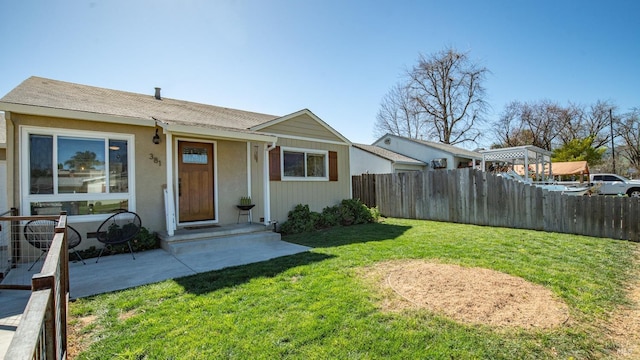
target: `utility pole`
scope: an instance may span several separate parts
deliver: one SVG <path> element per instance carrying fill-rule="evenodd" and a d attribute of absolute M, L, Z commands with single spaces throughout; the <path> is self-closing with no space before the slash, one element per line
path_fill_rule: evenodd
<path fill-rule="evenodd" d="M 615 152 L 614 138 L 613 127 L 612 111 L 611 107 L 609 111 L 610 123 L 611 141 L 612 149 L 611 147 L 612 155 L 613 172 L 615 175 L 616 171 Z"/>

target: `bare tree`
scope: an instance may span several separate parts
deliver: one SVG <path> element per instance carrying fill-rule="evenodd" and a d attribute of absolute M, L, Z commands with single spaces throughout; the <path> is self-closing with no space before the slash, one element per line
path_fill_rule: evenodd
<path fill-rule="evenodd" d="M 593 139 L 592 147 L 596 149 L 607 146 L 611 138 L 609 128 L 610 124 L 609 113 L 610 109 L 615 108 L 609 101 L 599 101 L 588 107 L 576 105 L 571 103 L 566 107 L 549 100 L 541 100 L 539 101 L 526 103 L 514 101 L 506 105 L 500 117 L 493 125 L 497 142 L 494 147 L 533 145 L 550 151 L 561 146 L 567 145 L 573 141 L 589 138 Z"/>
<path fill-rule="evenodd" d="M 594 140 L 593 147 L 596 148 L 607 146 L 611 140 L 611 136 L 610 125 L 612 120 L 610 115 L 618 109 L 609 101 L 598 100 L 597 102 L 589 107 L 589 110 L 586 114 L 584 121 L 584 125 L 586 132 L 586 136 L 593 136 Z"/>
<path fill-rule="evenodd" d="M 524 124 L 521 120 L 521 115 L 523 104 L 517 101 L 513 101 L 506 105 L 497 122 L 493 123 L 495 137 L 498 142 L 493 144 L 491 148 L 496 148 L 511 147 L 529 145 L 533 143 L 533 135 L 529 130 L 525 130 Z"/>
<path fill-rule="evenodd" d="M 408 137 L 429 139 L 448 144 L 456 144 L 476 141 L 480 135 L 480 125 L 485 121 L 483 117 L 488 106 L 484 100 L 485 90 L 482 84 L 489 70 L 470 61 L 468 53 L 461 53 L 451 48 L 428 56 L 420 55 L 416 66 L 406 72 L 406 82 L 394 87 L 382 102 L 375 128 L 377 134 L 388 132 Z"/>
<path fill-rule="evenodd" d="M 422 114 L 418 109 L 409 88 L 403 84 L 396 84 L 383 99 L 376 117 L 376 122 L 374 126 L 374 136 L 381 137 L 388 133 L 415 139 L 419 138 L 424 135 L 424 129 L 427 125 Z"/>
<path fill-rule="evenodd" d="M 437 138 L 440 142 L 448 144 L 456 144 L 466 142 L 475 142 L 480 135 L 479 125 L 483 122 L 483 117 L 488 105 L 484 100 L 485 90 L 482 84 L 489 70 L 472 62 L 467 53 L 462 53 L 452 49 L 448 49 L 427 57 L 420 55 L 418 63 L 408 74 L 410 81 L 409 86 L 421 111 L 426 115 L 426 121 L 432 125 L 433 132 L 428 134 L 428 138 Z"/>
<path fill-rule="evenodd" d="M 493 147 L 500 147 L 533 145 L 547 150 L 551 150 L 553 145 L 556 141 L 567 115 L 566 111 L 553 102 L 546 100 L 533 103 L 526 103 L 514 101 L 506 106 L 498 121 L 493 125 L 496 137 L 500 142 Z"/>
<path fill-rule="evenodd" d="M 561 107 L 558 105 L 560 113 L 558 118 L 561 122 L 558 127 L 559 129 L 558 137 L 562 145 L 566 145 L 577 139 L 584 139 L 592 135 L 589 131 L 585 131 L 585 121 L 586 113 L 584 108 L 576 104 L 571 103 L 566 107 Z"/>
<path fill-rule="evenodd" d="M 620 147 L 621 151 L 619 153 L 622 157 L 628 160 L 631 166 L 633 166 L 636 170 L 640 170 L 640 108 L 635 108 L 630 113 L 623 115 L 620 119 L 616 119 L 616 128 L 618 129 L 618 133 L 623 142 L 623 146 Z"/>

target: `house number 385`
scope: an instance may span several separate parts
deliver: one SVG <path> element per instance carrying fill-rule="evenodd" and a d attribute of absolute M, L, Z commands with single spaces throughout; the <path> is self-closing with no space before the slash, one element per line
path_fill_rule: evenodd
<path fill-rule="evenodd" d="M 149 158 L 151 161 L 152 159 L 154 163 L 158 164 L 158 166 L 161 166 L 162 164 L 160 159 L 156 157 L 155 157 L 153 153 L 151 153 L 149 154 Z"/>

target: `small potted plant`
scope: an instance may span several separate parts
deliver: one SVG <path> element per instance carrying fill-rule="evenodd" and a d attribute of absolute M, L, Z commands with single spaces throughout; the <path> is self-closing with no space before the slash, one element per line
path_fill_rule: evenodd
<path fill-rule="evenodd" d="M 252 201 L 251 197 L 241 197 L 240 204 L 236 206 L 242 210 L 248 210 L 252 209 L 255 205 L 252 202 Z"/>

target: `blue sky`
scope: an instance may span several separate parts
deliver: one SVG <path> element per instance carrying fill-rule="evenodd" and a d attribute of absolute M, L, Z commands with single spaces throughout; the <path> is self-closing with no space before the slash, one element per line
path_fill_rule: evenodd
<path fill-rule="evenodd" d="M 492 107 L 487 120 L 495 120 L 508 102 L 549 99 L 561 103 L 592 104 L 598 99 L 613 101 L 622 113 L 640 105 L 639 86 L 640 80 L 640 1 L 539 0 L 461 1 L 237 0 L 182 0 L 142 0 L 48 1 L 0 1 L 0 37 L 3 49 L 0 58 L 0 97 L 32 75 L 89 85 L 152 95 L 154 86 L 162 87 L 162 96 L 283 116 L 306 107 L 353 142 L 370 143 L 374 141 L 373 126 L 381 100 L 406 70 L 415 64 L 419 53 L 430 54 L 450 47 L 469 52 L 471 59 L 492 71 L 485 83 L 487 100 Z M 490 133 L 479 145 L 488 145 L 493 139 Z"/>

